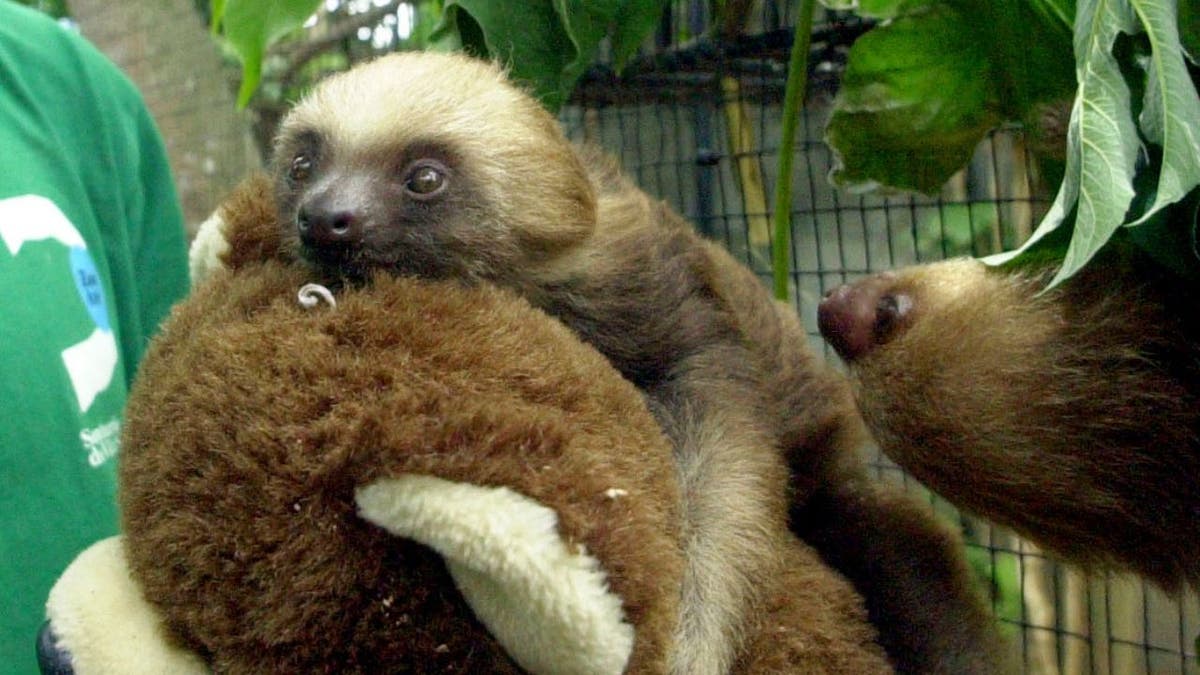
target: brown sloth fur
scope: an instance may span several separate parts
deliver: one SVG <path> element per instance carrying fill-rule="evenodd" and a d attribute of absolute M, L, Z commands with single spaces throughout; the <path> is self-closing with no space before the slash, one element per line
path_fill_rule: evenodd
<path fill-rule="evenodd" d="M 1042 292 L 1053 270 L 1002 271 L 968 259 L 913 267 L 870 277 L 832 292 L 821 307 L 822 330 L 850 365 L 858 405 L 884 450 L 909 471 L 957 505 L 1008 526 L 1068 560 L 1090 569 L 1114 568 L 1136 572 L 1171 592 L 1200 582 L 1200 315 L 1195 310 L 1195 289 L 1154 264 L 1129 242 L 1118 241 L 1079 274 L 1053 290 Z"/>
<path fill-rule="evenodd" d="M 479 485 L 507 486 L 555 510 L 564 539 L 581 544 L 601 561 L 636 633 L 629 673 L 664 673 L 675 635 L 684 562 L 681 504 L 674 454 L 636 389 L 566 328 L 503 288 L 380 276 L 367 288 L 340 291 L 336 308 L 299 308 L 295 291 L 313 277 L 309 270 L 279 258 L 278 228 L 269 207 L 269 187 L 262 178 L 248 181 L 221 209 L 231 249 L 222 257 L 230 272 L 219 272 L 179 305 L 152 344 L 131 392 L 120 473 L 124 538 L 132 573 L 177 639 L 209 660 L 216 672 L 517 672 L 517 667 L 471 614 L 437 556 L 420 545 L 390 535 L 355 516 L 354 488 L 384 477 L 416 472 Z M 882 673 L 890 670 L 853 587 L 786 531 L 777 530 L 749 554 L 761 560 L 757 603 L 732 673 Z M 615 484 L 629 493 L 619 500 L 604 495 Z"/>
<path fill-rule="evenodd" d="M 674 673 L 725 673 L 745 647 L 742 638 L 766 600 L 759 591 L 774 569 L 758 553 L 792 527 L 856 584 L 897 668 L 914 672 L 991 672 L 1004 669 L 993 622 L 974 591 L 955 539 L 917 506 L 868 482 L 855 454 L 864 437 L 845 382 L 813 354 L 794 311 L 772 301 L 757 278 L 717 245 L 700 239 L 682 218 L 638 189 L 597 152 L 569 144 L 555 120 L 493 65 L 460 56 L 406 53 L 387 56 L 330 78 L 299 102 L 281 124 L 273 167 L 285 254 L 297 255 L 332 283 L 362 284 L 380 269 L 395 275 L 494 283 L 510 289 L 566 324 L 641 389 L 675 449 L 683 499 L 685 573 Z"/>

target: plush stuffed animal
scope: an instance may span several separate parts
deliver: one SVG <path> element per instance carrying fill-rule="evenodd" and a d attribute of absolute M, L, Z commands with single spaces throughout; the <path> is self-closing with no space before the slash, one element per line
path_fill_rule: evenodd
<path fill-rule="evenodd" d="M 172 315 L 142 364 L 128 407 L 120 475 L 124 534 L 83 553 L 53 590 L 47 610 L 58 648 L 71 655 L 76 672 L 403 672 L 664 673 L 671 659 L 682 568 L 680 502 L 671 450 L 634 387 L 562 325 L 502 289 L 385 277 L 362 289 L 309 288 L 306 269 L 282 255 L 266 181 L 253 178 L 232 197 L 193 247 L 195 273 L 209 276 Z M 891 670 L 851 586 L 790 535 L 761 553 L 777 570 L 736 664 L 739 673 L 871 673 Z"/>

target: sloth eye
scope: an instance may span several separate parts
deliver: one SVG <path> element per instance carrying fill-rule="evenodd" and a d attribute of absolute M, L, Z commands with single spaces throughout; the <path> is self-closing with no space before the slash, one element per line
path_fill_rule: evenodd
<path fill-rule="evenodd" d="M 299 154 L 291 162 L 288 173 L 288 178 L 294 182 L 298 182 L 306 180 L 311 174 L 313 166 L 313 160 L 307 155 L 303 154 Z"/>
<path fill-rule="evenodd" d="M 895 329 L 897 325 L 908 313 L 912 308 L 912 298 L 905 294 L 889 294 L 881 297 L 876 306 L 876 320 L 874 326 L 874 333 L 877 338 L 885 338 Z"/>
<path fill-rule="evenodd" d="M 408 175 L 405 185 L 406 190 L 417 197 L 430 197 L 438 193 L 444 188 L 446 181 L 446 170 L 440 166 L 430 163 L 420 163 Z"/>

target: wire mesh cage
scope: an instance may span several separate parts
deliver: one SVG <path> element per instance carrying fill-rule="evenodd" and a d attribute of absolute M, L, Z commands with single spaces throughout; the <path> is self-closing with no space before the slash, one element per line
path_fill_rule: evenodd
<path fill-rule="evenodd" d="M 712 1 L 676 0 L 670 4 L 652 41 L 619 77 L 603 61 L 587 72 L 560 116 L 570 137 L 599 144 L 614 154 L 638 185 L 669 203 L 770 282 L 770 197 L 776 180 L 781 111 L 795 8 L 791 2 L 751 1 L 737 32 L 714 24 Z M 816 304 L 828 288 L 872 272 L 959 255 L 981 255 L 1016 246 L 1030 233 L 1049 203 L 1021 128 L 998 129 L 980 143 L 972 161 L 936 195 L 853 194 L 833 188 L 827 177 L 835 161 L 822 136 L 850 44 L 869 27 L 847 15 L 824 11 L 815 29 L 806 97 L 794 161 L 790 288 L 798 311 L 809 330 L 816 327 Z M 874 450 L 869 451 L 878 478 L 913 493 L 964 534 L 968 557 L 1026 672 L 1111 674 L 1200 673 L 1193 642 L 1200 631 L 1200 605 L 1193 594 L 1175 600 L 1134 578 L 1090 577 L 1054 561 L 1012 533 L 957 512 Z M 144 91 L 165 135 L 190 221 L 198 222 L 238 177 L 261 161 L 262 134 L 248 131 L 258 121 L 233 112 L 229 69 L 200 64 L 172 70 L 165 67 L 182 39 L 208 39 L 192 1 L 168 2 L 150 12 L 140 3 L 75 0 L 70 4 L 83 31 L 125 68 Z M 401 45 L 399 27 L 420 18 L 412 2 L 380 0 L 363 5 L 377 23 L 341 36 L 345 63 Z M 812 347 L 836 360 L 814 331 Z M 325 2 L 325 12 L 342 11 L 347 3 Z M 377 30 L 392 31 L 397 39 L 382 39 Z"/>
<path fill-rule="evenodd" d="M 621 77 L 619 92 L 607 72 L 590 74 L 563 115 L 569 134 L 610 148 L 643 188 L 673 204 L 709 236 L 719 240 L 770 283 L 769 200 L 776 177 L 787 38 L 778 29 L 790 20 L 785 11 L 763 10 L 763 32 L 731 46 L 704 42 L 709 27 L 694 3 L 676 3 L 664 24 L 688 26 Z M 860 23 L 829 12 L 815 30 L 807 100 L 794 162 L 790 293 L 807 328 L 814 330 L 817 303 L 827 289 L 869 273 L 961 255 L 984 255 L 1016 247 L 1030 234 L 1050 202 L 1020 128 L 997 129 L 980 143 L 971 162 L 935 195 L 852 194 L 835 189 L 827 178 L 835 161 L 822 138 L 846 49 L 863 29 Z M 870 460 L 879 478 L 916 494 L 963 532 L 970 560 L 1027 673 L 1198 673 L 1193 642 L 1200 627 L 1200 610 L 1194 597 L 1176 600 L 1132 577 L 1091 577 L 1055 561 L 1013 533 L 960 513 L 933 495 L 875 449 Z M 815 333 L 812 346 L 836 360 Z"/>

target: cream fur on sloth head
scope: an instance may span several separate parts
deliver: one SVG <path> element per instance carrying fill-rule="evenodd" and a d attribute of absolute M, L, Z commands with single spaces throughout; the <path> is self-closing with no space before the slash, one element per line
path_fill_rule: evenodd
<path fill-rule="evenodd" d="M 362 180 L 396 157 L 434 147 L 461 154 L 466 161 L 455 162 L 455 181 L 477 189 L 478 205 L 471 207 L 472 228 L 457 233 L 463 246 L 482 253 L 491 274 L 504 268 L 529 271 L 559 263 L 554 253 L 571 251 L 591 235 L 596 225 L 596 194 L 577 152 L 564 135 L 557 120 L 524 91 L 512 83 L 498 65 L 459 54 L 402 52 L 384 56 L 329 77 L 297 103 L 281 124 L 277 135 L 273 171 L 280 201 L 287 200 L 286 167 L 308 138 L 319 138 L 321 151 L 335 153 L 339 166 L 364 168 Z M 202 224 L 191 249 L 190 264 L 193 283 L 203 280 L 229 251 L 219 211 Z M 281 223 L 285 240 L 296 237 L 294 223 Z"/>
<path fill-rule="evenodd" d="M 372 255 L 388 255 L 402 248 L 406 257 L 457 266 L 437 273 L 417 269 L 421 276 L 495 279 L 519 268 L 525 274 L 555 264 L 558 253 L 572 252 L 596 229 L 596 192 L 583 164 L 555 118 L 530 95 L 511 82 L 497 65 L 458 54 L 404 52 L 388 55 L 328 78 L 295 106 L 282 123 L 276 140 L 273 170 L 285 249 L 295 243 L 299 203 L 316 195 L 336 195 L 334 202 L 359 204 L 361 220 L 368 222 L 362 248 Z M 439 168 L 447 173 L 448 195 L 419 206 L 399 193 L 394 177 L 409 172 L 415 164 L 441 160 Z M 301 156 L 312 162 L 312 175 L 294 183 L 290 169 Z M 401 223 L 418 231 L 436 229 L 426 253 L 417 253 L 423 242 Z M 392 266 L 377 260 L 366 267 Z"/>

